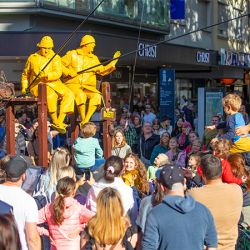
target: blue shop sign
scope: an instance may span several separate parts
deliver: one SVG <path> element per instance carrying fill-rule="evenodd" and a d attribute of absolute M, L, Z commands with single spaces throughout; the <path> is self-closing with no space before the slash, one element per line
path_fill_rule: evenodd
<path fill-rule="evenodd" d="M 171 119 L 171 125 L 174 125 L 175 121 L 175 71 L 176 70 L 172 69 L 161 68 L 159 71 L 159 101 L 160 119 L 164 117 L 165 116 L 169 116 Z"/>
<path fill-rule="evenodd" d="M 250 54 L 244 53 L 240 53 L 236 52 L 228 51 L 223 48 L 221 48 L 220 53 L 220 59 L 219 64 L 222 65 L 232 66 L 245 67 L 250 67 Z"/>

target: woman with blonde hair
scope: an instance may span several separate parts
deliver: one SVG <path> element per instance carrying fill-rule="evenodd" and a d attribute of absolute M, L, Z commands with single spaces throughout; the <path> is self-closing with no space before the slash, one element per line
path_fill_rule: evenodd
<path fill-rule="evenodd" d="M 66 148 L 60 147 L 54 151 L 51 160 L 49 164 L 49 167 L 41 176 L 36 189 L 38 190 L 42 190 L 46 192 L 46 195 L 49 202 L 51 201 L 51 195 L 56 191 L 56 187 L 58 180 L 58 172 L 60 168 L 64 167 L 68 167 L 70 163 L 70 154 L 69 152 Z"/>
<path fill-rule="evenodd" d="M 122 130 L 120 129 L 116 129 L 114 133 L 112 139 L 112 149 L 111 154 L 115 156 L 117 156 L 123 159 L 128 153 L 132 153 L 132 151 L 130 147 L 126 142 L 125 136 Z"/>
<path fill-rule="evenodd" d="M 95 216 L 88 222 L 85 234 L 82 241 L 83 245 L 83 249 L 92 249 L 96 250 L 103 249 L 135 249 L 137 244 L 138 235 L 137 234 L 137 227 L 130 224 L 128 217 L 124 216 L 124 210 L 121 198 L 119 192 L 113 188 L 107 187 L 102 190 L 99 194 L 97 198 L 97 211 Z"/>

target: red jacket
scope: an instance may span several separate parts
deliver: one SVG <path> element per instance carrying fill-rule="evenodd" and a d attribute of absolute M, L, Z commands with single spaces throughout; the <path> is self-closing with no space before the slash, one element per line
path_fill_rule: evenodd
<path fill-rule="evenodd" d="M 242 179 L 240 178 L 235 177 L 232 171 L 230 163 L 227 160 L 220 157 L 219 157 L 221 161 L 222 165 L 222 181 L 228 183 L 235 183 L 239 185 L 243 184 L 242 183 Z M 200 166 L 198 166 L 197 171 L 200 176 L 202 176 L 202 171 Z"/>

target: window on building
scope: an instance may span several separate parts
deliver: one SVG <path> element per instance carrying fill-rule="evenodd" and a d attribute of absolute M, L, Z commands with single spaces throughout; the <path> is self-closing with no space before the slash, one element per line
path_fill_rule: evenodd
<path fill-rule="evenodd" d="M 229 14 L 228 6 L 224 4 L 220 3 L 218 3 L 218 23 L 223 22 L 229 19 L 230 15 Z M 220 36 L 227 37 L 228 35 L 228 23 L 224 23 L 219 25 L 218 26 L 218 35 Z"/>

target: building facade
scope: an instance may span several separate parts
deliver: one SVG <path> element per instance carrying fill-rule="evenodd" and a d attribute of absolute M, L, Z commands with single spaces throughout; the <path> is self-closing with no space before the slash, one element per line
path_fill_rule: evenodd
<path fill-rule="evenodd" d="M 62 46 L 64 49 L 58 54 L 63 56 L 67 51 L 78 47 L 82 36 L 86 34 L 92 34 L 96 39 L 97 44 L 95 52 L 103 61 L 110 59 L 116 50 L 120 50 L 123 56 L 119 61 L 117 70 L 103 80 L 110 81 L 114 104 L 119 107 L 124 103 L 149 96 L 157 107 L 159 92 L 159 68 L 170 68 L 175 69 L 175 97 L 185 95 L 195 102 L 197 98 L 197 87 L 221 87 L 221 79 L 235 79 L 235 84 L 234 88 L 244 93 L 246 99 L 249 103 L 248 88 L 244 81 L 244 73 L 249 69 L 249 19 L 247 15 L 249 8 L 249 0 L 232 1 L 228 0 L 186 0 L 186 17 L 182 20 L 170 20 L 170 2 L 165 0 L 104 0 L 98 8 L 80 28 L 79 25 L 91 12 L 100 1 L 94 0 L 48 0 L 4 1 L 0 0 L 0 66 L 1 76 L 5 75 L 8 81 L 15 82 L 18 89 L 23 68 L 28 55 L 37 50 L 36 45 L 43 35 L 51 35 L 54 40 L 56 53 Z M 246 15 L 229 22 L 225 21 L 242 15 Z M 76 31 L 67 44 L 64 42 Z M 215 25 L 222 22 L 222 25 Z"/>

